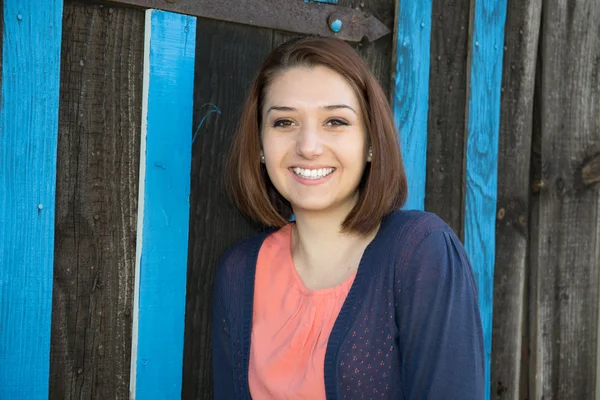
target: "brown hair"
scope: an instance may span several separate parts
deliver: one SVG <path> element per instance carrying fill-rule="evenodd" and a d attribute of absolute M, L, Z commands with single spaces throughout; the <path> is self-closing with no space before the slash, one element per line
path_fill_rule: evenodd
<path fill-rule="evenodd" d="M 271 226 L 284 226 L 292 215 L 291 205 L 279 193 L 270 181 L 264 166 L 260 161 L 262 109 L 266 90 L 276 76 L 289 68 L 323 66 L 335 71 L 347 79 L 353 88 L 360 103 L 373 155 L 372 160 L 366 167 L 358 188 L 359 194 L 357 203 L 347 216 L 341 227 L 343 231 L 365 234 L 375 229 L 381 219 L 403 205 L 407 195 L 407 183 L 392 113 L 385 94 L 374 76 L 358 54 L 345 42 L 332 38 L 309 37 L 290 40 L 273 50 L 267 57 L 253 82 L 244 105 L 237 133 L 234 138 L 227 169 L 227 188 L 231 198 L 242 212 L 256 221 Z"/>

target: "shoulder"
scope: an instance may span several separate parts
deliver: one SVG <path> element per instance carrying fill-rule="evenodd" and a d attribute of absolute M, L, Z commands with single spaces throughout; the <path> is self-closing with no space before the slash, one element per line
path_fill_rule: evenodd
<path fill-rule="evenodd" d="M 393 249 L 396 267 L 402 270 L 414 262 L 420 264 L 422 268 L 427 268 L 427 264 L 438 269 L 442 260 L 451 261 L 456 261 L 470 268 L 470 263 L 462 243 L 453 230 L 438 216 L 432 213 L 413 210 L 407 211 L 401 210 L 395 212 L 386 218 L 382 224 L 383 247 L 388 251 Z"/>
<path fill-rule="evenodd" d="M 451 236 L 455 236 L 453 230 L 438 216 L 432 213 L 418 210 L 398 210 L 385 218 L 382 223 L 381 229 L 383 238 L 387 245 L 405 252 L 409 252 L 424 244 L 430 235 L 437 232 L 446 234 Z"/>
<path fill-rule="evenodd" d="M 389 217 L 387 224 L 387 248 L 395 248 L 395 273 L 410 287 L 418 287 L 420 283 L 431 282 L 431 280 L 443 280 L 451 276 L 461 276 L 471 287 L 475 288 L 474 276 L 471 265 L 462 243 L 452 229 L 440 218 L 434 214 L 420 211 L 398 211 Z"/>

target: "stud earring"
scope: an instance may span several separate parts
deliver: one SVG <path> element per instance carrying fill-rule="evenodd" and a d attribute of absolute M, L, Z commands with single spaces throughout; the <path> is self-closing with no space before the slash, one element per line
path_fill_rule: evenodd
<path fill-rule="evenodd" d="M 260 158 L 260 162 L 264 164 L 265 164 L 265 159 L 264 154 L 261 154 Z"/>
<path fill-rule="evenodd" d="M 372 149 L 370 148 L 369 150 L 368 157 L 367 161 L 370 162 L 371 162 L 372 158 Z"/>

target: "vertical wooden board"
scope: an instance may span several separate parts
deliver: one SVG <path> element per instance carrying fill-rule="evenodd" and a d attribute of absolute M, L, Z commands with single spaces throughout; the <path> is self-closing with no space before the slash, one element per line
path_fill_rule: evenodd
<path fill-rule="evenodd" d="M 138 183 L 144 14 L 141 10 L 105 7 L 68 1 L 64 11 L 58 150 L 55 263 L 52 317 L 51 378 L 50 399 L 123 399 L 129 396 L 130 358 Z"/>
<path fill-rule="evenodd" d="M 61 34 L 63 0 L 43 1 L 4 0 L 3 4 L 2 57 L 2 75 L 0 119 L 0 386 L 0 399 L 27 398 L 46 398 L 48 393 L 52 295 L 56 173 L 56 153 L 57 149 Z"/>
<path fill-rule="evenodd" d="M 401 148 L 408 181 L 408 198 L 404 209 L 424 209 L 426 184 L 427 126 L 430 62 L 430 45 L 432 6 L 432 0 L 397 0 L 397 23 L 395 43 L 395 74 L 393 100 L 393 107 L 395 122 L 400 135 Z"/>
<path fill-rule="evenodd" d="M 211 344 L 210 339 L 211 291 L 214 269 L 219 258 L 228 247 L 261 229 L 245 220 L 227 198 L 224 188 L 224 169 L 232 137 L 235 131 L 242 104 L 252 79 L 271 48 L 272 31 L 210 20 L 199 19 L 197 25 L 197 36 L 194 93 L 194 110 L 193 123 L 195 139 L 192 145 L 192 161 L 190 227 L 184 363 L 182 399 L 212 399 Z"/>
<path fill-rule="evenodd" d="M 435 0 L 432 5 L 432 14 L 429 89 L 427 155 L 425 209 L 439 215 L 462 238 L 464 215 L 464 157 L 467 104 L 467 58 L 469 47 L 470 0 Z"/>
<path fill-rule="evenodd" d="M 540 330 L 538 324 L 538 299 L 539 275 L 546 272 L 538 269 L 540 248 L 536 244 L 539 238 L 540 211 L 540 190 L 542 185 L 541 144 L 541 45 L 543 38 L 541 26 L 540 28 L 540 42 L 538 46 L 533 113 L 532 149 L 531 156 L 531 186 L 529 230 L 530 239 L 529 244 L 528 267 L 526 278 L 526 295 L 527 303 L 526 326 L 528 336 L 525 344 L 527 348 L 527 375 L 521 374 L 525 379 L 521 380 L 523 386 L 520 398 L 531 399 L 536 399 L 535 394 L 539 385 L 541 374 L 537 373 L 540 356 L 540 352 L 537 344 Z M 541 24 L 543 26 L 543 17 Z"/>
<path fill-rule="evenodd" d="M 505 32 L 505 50 L 503 68 L 498 165 L 498 189 L 496 233 L 496 250 L 494 273 L 491 385 L 492 399 L 519 399 L 523 391 L 520 385 L 522 373 L 527 371 L 527 348 L 528 344 L 525 313 L 527 309 L 526 286 L 529 239 L 530 170 L 532 142 L 535 77 L 542 4 L 541 0 L 508 2 Z"/>
<path fill-rule="evenodd" d="M 500 118 L 500 102 L 505 22 L 506 14 L 506 0 L 485 1 L 481 0 L 473 0 L 473 25 L 471 43 L 471 60 L 469 81 L 468 134 L 466 153 L 466 192 L 464 234 L 465 248 L 473 265 L 479 292 L 479 302 L 483 324 L 486 367 L 486 399 L 490 399 L 490 367 L 492 328 L 492 305 L 495 251 L 495 230 L 496 214 L 498 141 Z"/>
<path fill-rule="evenodd" d="M 544 1 L 541 47 L 541 161 L 543 186 L 540 191 L 536 210 L 539 227 L 531 242 L 536 254 L 532 267 L 536 272 L 535 292 L 536 306 L 535 334 L 532 338 L 532 351 L 535 355 L 535 384 L 531 389 L 532 399 L 588 399 L 597 397 L 598 318 L 600 249 L 598 175 L 591 167 L 600 153 L 600 3 L 594 0 L 584 0 L 575 2 Z"/>
<path fill-rule="evenodd" d="M 188 243 L 191 147 L 196 18 L 174 13 L 146 10 L 142 107 L 142 127 L 140 151 L 140 177 L 133 324 L 130 397 L 140 399 L 175 399 L 181 396 Z"/>

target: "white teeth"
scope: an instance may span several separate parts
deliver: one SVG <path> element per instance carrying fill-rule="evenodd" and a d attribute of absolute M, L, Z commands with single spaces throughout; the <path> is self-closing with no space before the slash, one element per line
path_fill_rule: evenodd
<path fill-rule="evenodd" d="M 332 173 L 336 169 L 332 168 L 312 169 L 304 169 L 295 167 L 293 170 L 295 174 L 306 179 L 317 179 L 322 178 Z"/>

